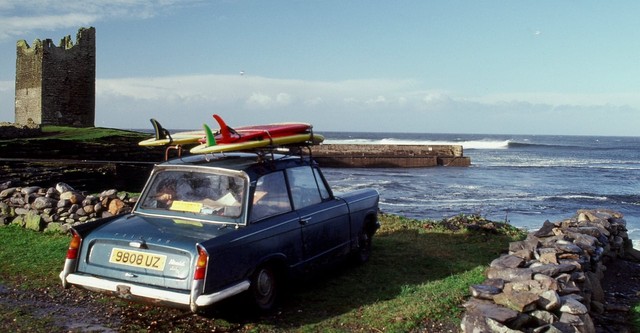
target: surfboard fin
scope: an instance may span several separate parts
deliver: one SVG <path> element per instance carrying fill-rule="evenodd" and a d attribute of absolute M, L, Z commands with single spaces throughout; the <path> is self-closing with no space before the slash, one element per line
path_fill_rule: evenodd
<path fill-rule="evenodd" d="M 152 118 L 150 120 L 154 128 L 155 134 L 155 138 L 156 140 L 160 140 L 170 138 L 168 139 L 172 140 L 171 136 L 169 132 L 169 131 L 162 127 L 160 123 L 156 120 L 156 119 Z"/>
<path fill-rule="evenodd" d="M 231 137 L 231 130 L 232 130 L 219 115 L 213 113 L 213 117 L 219 125 L 220 129 L 220 133 L 224 141 L 223 142 L 229 141 Z"/>
<path fill-rule="evenodd" d="M 203 124 L 206 136 L 206 146 L 209 147 L 214 146 L 217 144 L 215 139 L 215 135 L 207 124 Z"/>

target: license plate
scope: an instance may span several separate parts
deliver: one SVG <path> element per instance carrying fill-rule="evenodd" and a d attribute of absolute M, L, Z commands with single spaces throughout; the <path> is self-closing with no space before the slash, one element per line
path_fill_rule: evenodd
<path fill-rule="evenodd" d="M 166 256 L 125 249 L 113 248 L 109 260 L 110 263 L 119 264 L 142 268 L 163 271 L 166 261 Z"/>

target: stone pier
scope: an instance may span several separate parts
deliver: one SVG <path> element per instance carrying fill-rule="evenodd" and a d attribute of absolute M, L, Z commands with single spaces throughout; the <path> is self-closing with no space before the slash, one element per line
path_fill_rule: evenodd
<path fill-rule="evenodd" d="M 459 145 L 394 145 L 372 144 L 323 144 L 312 147 L 313 158 L 322 166 L 329 167 L 351 167 L 374 168 L 410 168 L 444 166 L 469 166 L 471 162 L 469 157 L 463 156 L 463 147 Z"/>

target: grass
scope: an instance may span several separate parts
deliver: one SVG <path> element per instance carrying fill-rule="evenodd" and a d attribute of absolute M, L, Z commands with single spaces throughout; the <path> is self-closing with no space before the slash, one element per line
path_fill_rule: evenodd
<path fill-rule="evenodd" d="M 640 332 L 640 304 L 636 304 L 631 310 L 631 321 L 634 332 Z"/>
<path fill-rule="evenodd" d="M 0 140 L 0 142 L 7 142 L 7 143 L 16 141 L 20 142 L 27 141 L 56 140 L 88 142 L 111 138 L 133 138 L 142 140 L 150 137 L 150 134 L 119 129 L 98 127 L 72 127 L 62 126 L 44 125 L 41 129 L 41 135 L 25 139 L 21 138 L 17 139 L 8 139 Z"/>
<path fill-rule="evenodd" d="M 92 127 L 76 127 L 54 126 L 49 125 L 42 127 L 42 132 L 46 135 L 42 138 L 48 139 L 71 140 L 85 141 L 117 136 L 120 137 L 135 137 L 146 138 L 150 136 L 149 134 L 144 134 L 136 132 L 110 128 Z"/>
<path fill-rule="evenodd" d="M 56 272 L 61 270 L 69 243 L 70 236 L 55 234 L 44 234 L 24 229 L 14 226 L 0 227 L 0 262 L 4 263 L 0 267 L 0 283 L 15 283 L 19 280 L 23 288 L 36 288 L 50 286 L 60 282 Z"/>
<path fill-rule="evenodd" d="M 507 249 L 509 242 L 523 236 L 522 232 L 513 231 L 508 235 L 466 230 L 452 231 L 433 222 L 412 220 L 384 214 L 381 218 L 382 227 L 374 238 L 373 255 L 368 263 L 359 266 L 339 265 L 320 274 L 314 274 L 291 285 L 276 315 L 243 318 L 242 312 L 219 311 L 209 315 L 207 323 L 223 330 L 233 327 L 249 332 L 315 332 L 382 331 L 395 332 L 410 331 L 435 323 L 449 327 L 459 327 L 463 303 L 468 296 L 468 286 L 484 281 L 483 273 L 488 263 Z M 13 227 L 1 227 L 0 232 L 0 263 L 0 283 L 18 285 L 22 288 L 50 287 L 61 288 L 58 274 L 62 267 L 69 240 L 68 236 L 37 233 Z M 189 331 L 190 327 L 168 322 L 155 322 L 157 329 L 170 327 L 174 331 Z M 28 321 L 29 313 L 13 312 L 20 318 Z M 1 308 L 0 323 L 8 318 L 5 309 Z M 154 307 L 140 306 L 148 311 L 158 311 Z M 45 315 L 43 325 L 48 320 Z M 115 300 L 106 298 L 109 303 Z"/>

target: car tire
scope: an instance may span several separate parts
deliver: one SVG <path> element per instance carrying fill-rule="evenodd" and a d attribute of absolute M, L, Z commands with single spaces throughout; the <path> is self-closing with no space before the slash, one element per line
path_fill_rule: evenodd
<path fill-rule="evenodd" d="M 256 306 L 259 310 L 266 311 L 271 310 L 276 303 L 278 292 L 278 281 L 276 271 L 270 266 L 266 265 L 258 268 L 253 275 L 251 281 L 251 293 Z"/>
<path fill-rule="evenodd" d="M 355 258 L 358 263 L 364 263 L 368 261 L 371 256 L 372 248 L 372 242 L 373 234 L 366 225 L 365 225 L 358 236 L 358 248 L 356 252 Z"/>

